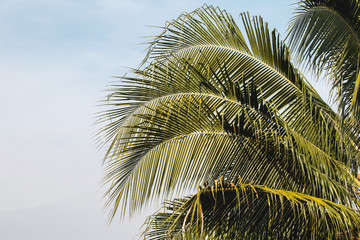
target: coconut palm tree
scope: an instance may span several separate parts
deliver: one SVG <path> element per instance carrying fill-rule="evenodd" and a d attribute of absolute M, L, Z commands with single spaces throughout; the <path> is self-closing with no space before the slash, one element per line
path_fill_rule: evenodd
<path fill-rule="evenodd" d="M 108 150 L 104 162 L 106 171 L 105 178 L 111 220 L 118 214 L 133 213 L 153 199 L 174 199 L 164 202 L 164 207 L 148 218 L 143 235 L 144 239 L 167 239 L 172 238 L 199 239 L 330 239 L 351 239 L 356 236 L 360 223 L 357 194 L 359 183 L 355 177 L 357 169 L 358 129 L 354 121 L 347 121 L 329 107 L 291 61 L 289 50 L 275 30 L 271 31 L 261 17 L 251 17 L 247 14 L 242 14 L 243 30 L 242 32 L 229 13 L 206 5 L 190 13 L 185 13 L 166 25 L 162 33 L 151 41 L 147 57 L 140 68 L 132 70 L 132 74 L 121 78 L 121 82 L 113 87 L 106 103 L 108 109 L 100 114 L 99 120 L 108 122 L 100 131 Z"/>

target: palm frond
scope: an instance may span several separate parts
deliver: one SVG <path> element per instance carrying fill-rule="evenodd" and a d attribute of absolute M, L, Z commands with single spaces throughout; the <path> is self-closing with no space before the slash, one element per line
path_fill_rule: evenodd
<path fill-rule="evenodd" d="M 358 213 L 351 208 L 322 199 L 296 192 L 287 191 L 271 188 L 264 186 L 242 183 L 241 179 L 234 184 L 218 179 L 210 185 L 206 184 L 193 196 L 166 202 L 163 209 L 148 218 L 146 223 L 147 227 L 143 234 L 144 239 L 189 239 L 311 239 L 352 239 L 356 236 L 360 222 Z"/>
<path fill-rule="evenodd" d="M 177 188 L 184 191 L 194 187 L 204 180 L 216 178 L 226 173 L 229 179 L 233 179 L 236 175 L 241 174 L 243 178 L 263 184 L 297 190 L 303 190 L 312 194 L 351 205 L 352 201 L 343 185 L 347 182 L 354 183 L 353 177 L 341 163 L 318 149 L 314 145 L 290 131 L 286 134 L 285 127 L 278 124 L 285 124 L 278 119 L 278 123 L 265 116 L 266 111 L 262 112 L 247 108 L 238 103 L 228 102 L 223 99 L 203 94 L 184 94 L 180 96 L 170 96 L 147 108 L 146 112 L 135 116 L 130 119 L 129 125 L 124 125 L 124 131 L 121 136 L 113 146 L 113 151 L 107 169 L 108 174 L 104 177 L 113 183 L 109 189 L 110 196 L 109 200 L 118 203 L 120 199 L 131 199 L 130 205 L 125 201 L 122 209 L 129 208 L 135 210 L 143 205 L 147 200 L 164 192 L 169 193 Z M 217 113 L 224 111 L 222 115 Z M 227 119 L 233 119 L 230 123 Z M 299 146 L 292 150 L 295 145 Z"/>
<path fill-rule="evenodd" d="M 353 115 L 359 115 L 359 99 L 356 86 L 356 80 L 359 72 L 360 54 L 360 5 L 358 0 L 306 0 L 300 2 L 299 6 L 295 14 L 290 23 L 289 34 L 290 45 L 296 49 L 301 62 L 307 63 L 308 67 L 312 68 L 318 75 L 325 71 L 331 82 L 334 92 L 333 97 L 338 101 L 339 110 L 345 117 L 351 115 L 351 105 L 353 110 Z"/>

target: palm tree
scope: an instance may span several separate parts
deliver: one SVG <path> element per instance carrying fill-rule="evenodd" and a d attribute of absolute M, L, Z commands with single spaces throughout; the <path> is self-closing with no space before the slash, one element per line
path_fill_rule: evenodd
<path fill-rule="evenodd" d="M 100 114 L 100 121 L 109 121 L 100 131 L 108 147 L 104 163 L 106 168 L 105 183 L 109 184 L 107 205 L 110 209 L 110 220 L 117 214 L 134 213 L 151 200 L 165 198 L 174 200 L 165 201 L 162 209 L 148 218 L 143 235 L 144 239 L 194 238 L 219 239 L 262 239 L 266 238 L 293 239 L 352 239 L 357 233 L 360 223 L 358 212 L 357 190 L 360 184 L 355 177 L 357 169 L 358 129 L 354 121 L 347 121 L 329 107 L 291 61 L 288 47 L 280 39 L 276 31 L 270 31 L 261 17 L 251 17 L 247 14 L 241 14 L 245 36 L 228 12 L 206 5 L 190 13 L 185 13 L 168 24 L 160 35 L 151 41 L 148 54 L 141 68 L 132 70 L 132 75 L 123 77 L 118 85 L 114 85 L 106 103 L 108 109 Z"/>

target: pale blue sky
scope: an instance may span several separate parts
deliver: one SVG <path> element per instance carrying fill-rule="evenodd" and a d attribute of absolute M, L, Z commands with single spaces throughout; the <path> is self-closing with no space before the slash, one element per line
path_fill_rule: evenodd
<path fill-rule="evenodd" d="M 0 134 L 0 187 L 1 191 L 0 206 L 0 239 L 14 240 L 83 239 L 131 239 L 139 233 L 138 229 L 151 209 L 147 209 L 132 220 L 126 219 L 121 223 L 117 221 L 107 228 L 107 216 L 102 211 L 103 201 L 101 200 L 103 191 L 99 184 L 102 173 L 101 163 L 104 151 L 96 149 L 93 136 L 99 126 L 93 126 L 95 112 L 102 110 L 96 106 L 98 101 L 103 99 L 106 87 L 114 80 L 111 76 L 120 76 L 126 73 L 126 67 L 137 67 L 144 55 L 145 45 L 138 45 L 146 40 L 140 37 L 158 34 L 160 29 L 150 28 L 145 25 L 163 26 L 165 21 L 175 18 L 183 11 L 191 11 L 205 3 L 197 0 L 183 0 L 179 1 L 161 0 L 148 1 L 139 0 L 0 0 Z M 271 27 L 275 27 L 283 34 L 292 12 L 291 0 L 279 0 L 219 0 L 205 2 L 226 9 L 237 19 L 240 12 L 248 11 L 253 15 L 262 15 Z"/>

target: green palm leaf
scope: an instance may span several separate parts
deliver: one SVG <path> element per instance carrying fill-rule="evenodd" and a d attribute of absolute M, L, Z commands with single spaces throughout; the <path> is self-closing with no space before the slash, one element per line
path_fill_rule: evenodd
<path fill-rule="evenodd" d="M 184 94 L 180 96 L 171 96 L 152 106 L 147 108 L 145 113 L 139 114 L 131 118 L 130 125 L 124 125 L 124 133 L 113 146 L 111 158 L 116 160 L 109 161 L 107 179 L 114 182 L 109 191 L 113 191 L 110 199 L 118 202 L 120 198 L 131 199 L 134 209 L 144 204 L 147 199 L 165 192 L 170 192 L 177 187 L 183 191 L 195 186 L 204 180 L 216 178 L 228 171 L 227 176 L 231 179 L 240 174 L 251 181 L 257 179 L 261 184 L 274 185 L 281 188 L 290 188 L 299 191 L 305 187 L 307 192 L 334 200 L 344 201 L 350 204 L 346 188 L 343 187 L 344 181 L 353 182 L 353 178 L 342 164 L 318 149 L 312 144 L 288 129 L 290 136 L 285 135 L 285 127 L 279 125 L 281 119 L 271 120 L 259 111 L 248 109 L 238 103 L 229 103 L 220 98 L 209 95 Z M 221 109 L 226 113 L 221 116 L 214 115 Z M 297 149 L 291 151 L 290 146 L 298 145 Z M 224 120 L 233 118 L 232 123 Z M 120 152 L 122 158 L 117 160 Z M 333 192 L 328 191 L 329 186 Z"/>
<path fill-rule="evenodd" d="M 290 24 L 290 43 L 296 49 L 299 54 L 301 61 L 306 63 L 319 74 L 325 71 L 329 78 L 335 91 L 334 97 L 338 100 L 338 105 L 340 110 L 344 116 L 349 116 L 352 105 L 354 115 L 359 115 L 359 84 L 357 79 L 359 71 L 360 53 L 360 5 L 358 0 L 307 0 L 301 1 L 295 15 Z"/>
<path fill-rule="evenodd" d="M 148 218 L 146 223 L 147 227 L 143 234 L 144 239 L 189 239 L 331 239 L 354 239 L 360 223 L 358 213 L 352 209 L 326 200 L 295 192 L 287 191 L 249 184 L 244 184 L 239 181 L 235 184 L 227 183 L 220 179 L 210 186 L 206 185 L 191 197 L 180 199 L 165 203 L 163 209 Z"/>

